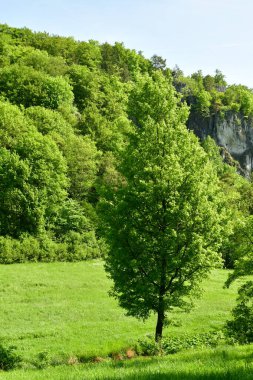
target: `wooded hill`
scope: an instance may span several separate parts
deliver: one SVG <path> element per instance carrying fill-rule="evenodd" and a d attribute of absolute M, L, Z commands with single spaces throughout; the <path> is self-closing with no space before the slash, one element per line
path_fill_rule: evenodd
<path fill-rule="evenodd" d="M 218 70 L 212 75 L 203 76 L 200 70 L 187 78 L 179 68 L 168 69 L 164 58 L 155 55 L 150 59 L 146 59 L 141 52 L 128 49 L 118 42 L 112 45 L 91 40 L 87 42 L 77 41 L 70 37 L 52 36 L 46 33 L 36 33 L 26 28 L 12 28 L 6 25 L 0 25 L 0 263 L 7 263 L 27 261 L 79 260 L 102 256 L 106 251 L 106 246 L 100 235 L 99 219 L 95 210 L 101 193 L 106 186 L 116 186 L 118 178 L 117 164 L 119 156 L 129 141 L 129 135 L 142 126 L 140 120 L 145 115 L 159 114 L 160 103 L 154 111 L 148 100 L 138 98 L 138 87 L 143 80 L 151 81 L 159 87 L 168 85 L 168 92 L 172 82 L 177 94 L 178 103 L 186 102 L 190 111 L 190 119 L 208 120 L 212 117 L 226 118 L 227 113 L 231 112 L 244 120 L 251 120 L 253 116 L 253 92 L 243 85 L 228 85 L 223 74 Z M 248 217 L 252 212 L 251 200 L 253 192 L 251 182 L 238 175 L 236 162 L 230 157 L 234 168 L 223 164 L 218 147 L 208 138 L 202 145 L 217 168 L 223 190 L 227 195 L 233 219 Z M 233 263 L 233 246 L 242 232 L 230 223 L 235 232 L 232 239 L 221 249 L 227 267 Z M 145 106 L 142 111 L 136 106 L 141 100 Z"/>

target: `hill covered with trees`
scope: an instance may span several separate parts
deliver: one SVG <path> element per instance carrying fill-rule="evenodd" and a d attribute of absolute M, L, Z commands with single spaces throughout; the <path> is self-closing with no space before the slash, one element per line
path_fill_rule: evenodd
<path fill-rule="evenodd" d="M 251 182 L 238 175 L 238 171 L 249 177 L 251 170 L 251 143 L 253 112 L 253 92 L 243 85 L 228 85 L 223 74 L 217 70 L 214 75 L 203 75 L 200 71 L 186 77 L 178 67 L 171 69 L 167 68 L 165 60 L 158 56 L 147 59 L 139 52 L 125 48 L 121 42 L 112 45 L 91 40 L 86 42 L 29 30 L 0 25 L 0 242 L 0 263 L 7 263 L 27 261 L 81 260 L 101 256 L 107 251 L 101 235 L 97 206 L 101 194 L 109 187 L 117 186 L 121 175 L 118 170 L 119 157 L 129 143 L 134 132 L 142 127 L 141 120 L 155 112 L 158 118 L 164 104 L 160 104 L 154 109 L 155 99 L 150 103 L 139 90 L 140 83 L 152 81 L 158 87 L 163 83 L 165 93 L 173 84 L 178 105 L 187 103 L 189 114 L 187 124 L 201 139 L 203 148 L 216 167 L 222 189 L 226 197 L 231 215 L 231 231 L 239 227 L 232 224 L 235 215 L 243 219 L 252 213 L 252 189 Z M 226 265 L 231 266 L 233 262 L 231 242 L 223 244 L 221 251 Z M 208 136 L 213 137 L 222 148 L 223 158 L 233 166 L 225 165 L 220 157 L 219 149 Z M 145 107 L 139 106 L 142 101 Z"/>

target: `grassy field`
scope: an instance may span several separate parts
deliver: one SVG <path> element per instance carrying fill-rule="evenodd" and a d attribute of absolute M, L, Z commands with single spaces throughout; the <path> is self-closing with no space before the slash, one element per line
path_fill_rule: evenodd
<path fill-rule="evenodd" d="M 78 263 L 20 264 L 0 267 L 0 291 L 1 313 L 0 338 L 4 345 L 15 345 L 28 370 L 20 370 L 0 374 L 0 379 L 103 379 L 166 378 L 170 375 L 177 379 L 194 379 L 209 375 L 215 378 L 237 378 L 223 376 L 236 376 L 238 369 L 246 379 L 249 373 L 253 379 L 253 368 L 250 363 L 253 353 L 251 346 L 242 348 L 234 347 L 203 351 L 191 350 L 164 358 L 138 359 L 121 362 L 109 362 L 51 367 L 33 371 L 34 364 L 43 358 L 46 367 L 47 361 L 57 363 L 63 360 L 71 362 L 71 358 L 77 356 L 85 358 L 105 355 L 129 347 L 140 338 L 154 333 L 155 320 L 152 316 L 146 323 L 125 316 L 124 311 L 118 307 L 116 301 L 108 296 L 107 292 L 110 287 L 110 282 L 106 277 L 101 260 Z M 205 291 L 201 300 L 197 301 L 195 309 L 190 313 L 175 313 L 173 317 L 176 323 L 165 330 L 166 336 L 179 336 L 185 333 L 194 335 L 203 332 L 219 330 L 227 319 L 234 304 L 237 284 L 228 289 L 223 289 L 224 282 L 227 277 L 227 271 L 215 270 L 208 281 L 203 284 Z"/>
<path fill-rule="evenodd" d="M 41 370 L 34 370 L 26 371 L 22 370 L 5 373 L 1 379 L 12 380 L 28 380 L 32 379 L 41 380 L 107 380 L 115 379 L 130 380 L 159 380 L 163 379 L 176 380 L 252 380 L 253 376 L 253 346 L 246 346 L 244 347 L 228 347 L 212 350 L 191 350 L 166 357 L 142 358 L 134 359 L 127 361 L 109 362 L 70 366 L 51 367 Z"/>

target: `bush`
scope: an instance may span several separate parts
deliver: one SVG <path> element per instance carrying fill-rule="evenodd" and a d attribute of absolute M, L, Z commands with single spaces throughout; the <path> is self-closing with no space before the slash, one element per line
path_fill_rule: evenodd
<path fill-rule="evenodd" d="M 182 350 L 205 347 L 216 347 L 221 341 L 225 337 L 221 331 L 216 332 L 212 332 L 200 334 L 193 336 L 189 335 L 185 335 L 181 337 L 167 338 L 163 338 L 159 343 L 155 341 L 152 337 L 147 337 L 143 340 L 139 340 L 134 349 L 138 355 L 146 356 L 167 355 L 176 353 Z"/>
<path fill-rule="evenodd" d="M 62 240 L 54 240 L 50 235 L 45 233 L 37 237 L 27 234 L 22 234 L 19 240 L 8 236 L 0 236 L 0 264 L 7 264 L 30 261 L 35 262 L 39 261 L 42 262 L 65 261 L 80 261 L 88 259 L 98 258 L 102 256 L 101 251 L 103 246 L 97 241 L 94 231 L 83 232 L 82 234 L 74 231 L 67 232 Z"/>
<path fill-rule="evenodd" d="M 21 357 L 16 354 L 14 346 L 4 347 L 0 344 L 0 370 L 8 371 L 9 370 L 14 369 L 21 361 Z"/>
<path fill-rule="evenodd" d="M 153 337 L 149 336 L 148 336 L 144 339 L 140 339 L 135 346 L 134 349 L 136 351 L 137 355 L 144 356 L 155 356 L 161 354 L 163 354 L 162 347 L 162 342 L 156 342 Z"/>
<path fill-rule="evenodd" d="M 239 289 L 238 294 L 237 303 L 236 307 L 232 310 L 233 320 L 227 322 L 225 328 L 225 333 L 229 339 L 240 344 L 247 344 L 253 342 L 253 281 L 248 281 Z"/>
<path fill-rule="evenodd" d="M 67 246 L 67 255 L 68 261 L 75 261 L 101 257 L 100 251 L 94 231 L 89 231 L 82 234 L 74 231 L 70 231 L 64 236 L 64 241 Z"/>
<path fill-rule="evenodd" d="M 171 354 L 175 353 L 184 349 L 198 348 L 205 347 L 216 347 L 224 337 L 222 333 L 223 332 L 218 331 L 214 332 L 204 333 L 193 336 L 184 335 L 183 337 L 179 338 L 172 338 L 166 339 L 163 343 L 163 351 L 167 354 Z"/>
<path fill-rule="evenodd" d="M 8 264 L 16 262 L 20 262 L 22 261 L 21 254 L 20 245 L 20 241 L 7 236 L 7 237 L 0 236 L 0 263 L 3 264 Z"/>

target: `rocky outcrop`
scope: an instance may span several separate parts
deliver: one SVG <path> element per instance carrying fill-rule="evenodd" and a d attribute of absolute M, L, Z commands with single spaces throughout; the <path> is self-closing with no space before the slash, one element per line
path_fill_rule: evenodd
<path fill-rule="evenodd" d="M 188 121 L 188 128 L 191 130 L 202 140 L 209 136 L 213 138 L 219 146 L 223 147 L 224 155 L 229 154 L 239 163 L 239 171 L 243 173 L 243 174 L 248 177 L 253 170 L 253 119 L 245 117 L 242 115 L 228 110 L 224 115 L 217 114 L 210 117 L 204 117 L 196 113 L 192 112 Z"/>

